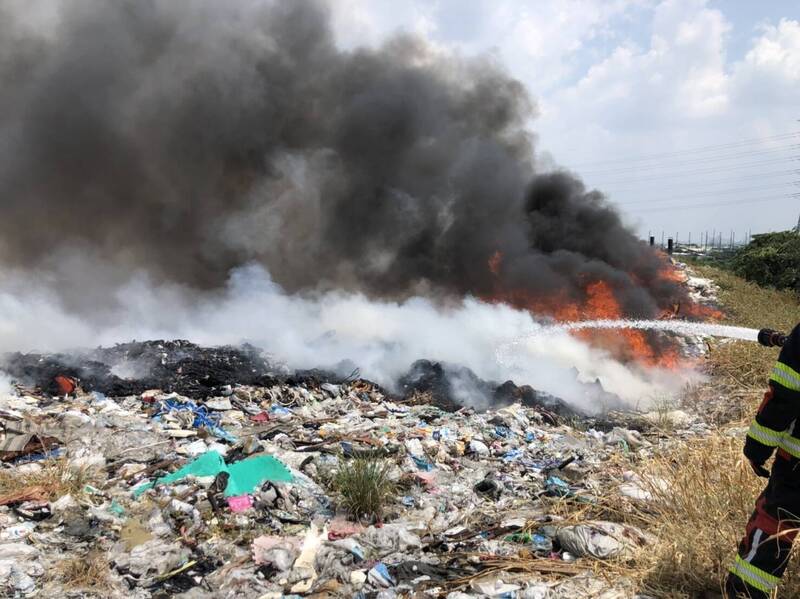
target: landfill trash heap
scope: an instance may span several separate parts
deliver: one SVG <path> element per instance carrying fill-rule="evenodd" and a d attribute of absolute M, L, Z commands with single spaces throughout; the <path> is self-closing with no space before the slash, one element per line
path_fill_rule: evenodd
<path fill-rule="evenodd" d="M 609 416 L 583 416 L 558 399 L 509 382 L 497 386 L 474 377 L 496 404 L 486 412 L 456 405 L 444 374 L 451 366 L 420 360 L 401 381 L 402 392 L 392 393 L 367 380 L 323 371 L 280 372 L 254 347 L 203 348 L 182 340 L 131 343 L 74 355 L 5 355 L 0 366 L 16 383 L 13 393 L 0 393 L 0 589 L 8 596 L 168 597 L 450 597 L 577 597 L 610 584 L 592 576 L 584 561 L 622 558 L 648 541 L 648 534 L 627 525 L 601 521 L 567 525 L 551 508 L 557 501 L 594 502 L 604 462 L 615 452 L 648 451 L 648 439 Z M 391 493 L 379 511 L 358 514 L 344 508 L 337 473 L 360 463 L 380 464 Z M 646 493 L 629 475 L 618 492 L 637 500 L 647 500 Z"/>

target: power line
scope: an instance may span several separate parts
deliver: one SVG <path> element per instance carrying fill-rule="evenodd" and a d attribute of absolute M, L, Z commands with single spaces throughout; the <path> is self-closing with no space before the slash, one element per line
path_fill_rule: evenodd
<path fill-rule="evenodd" d="M 687 181 L 685 176 L 691 173 L 686 171 L 681 173 L 658 175 L 635 179 L 621 179 L 609 181 L 593 182 L 592 187 L 599 188 L 613 187 L 614 191 L 619 191 L 617 185 L 621 185 L 640 182 L 645 183 L 652 182 L 653 179 L 677 179 L 679 183 L 695 186 L 705 186 L 715 184 L 731 182 L 731 175 L 722 179 L 704 179 L 700 181 Z M 790 169 L 786 170 L 761 172 L 746 175 L 755 178 L 763 178 L 775 176 L 800 175 L 800 169 Z M 711 173 L 721 171 L 735 170 L 741 168 L 737 166 L 733 169 L 717 169 L 702 171 L 702 173 Z M 774 161 L 767 161 L 771 165 Z"/>
<path fill-rule="evenodd" d="M 692 208 L 704 208 L 734 205 L 749 204 L 754 204 L 794 198 L 800 198 L 800 193 L 798 194 L 790 194 L 770 196 L 725 202 L 711 203 L 701 203 L 681 204 L 669 206 L 660 206 L 652 208 L 635 209 L 631 210 L 638 213 L 643 212 L 652 212 Z"/>
<path fill-rule="evenodd" d="M 699 174 L 726 171 L 736 170 L 744 168 L 751 168 L 756 166 L 771 165 L 780 162 L 798 162 L 800 158 L 793 156 L 787 156 L 747 163 L 743 163 L 725 166 L 715 166 L 685 171 L 678 170 L 674 173 L 665 175 L 651 174 L 646 175 L 648 179 L 666 176 L 670 176 L 690 174 Z M 642 169 L 633 167 L 627 170 L 630 172 L 640 173 Z"/>
<path fill-rule="evenodd" d="M 686 165 L 703 164 L 718 162 L 734 159 L 745 158 L 756 155 L 772 154 L 782 152 L 800 150 L 800 144 L 791 144 L 791 145 L 768 149 L 756 150 L 734 154 L 697 158 L 664 163 L 660 164 L 644 164 L 632 166 L 621 167 L 612 169 L 588 170 L 581 169 L 580 173 L 584 176 L 608 173 L 626 172 L 633 169 L 637 171 L 647 170 Z"/>
<path fill-rule="evenodd" d="M 591 161 L 573 164 L 576 167 L 604 164 L 648 160 L 655 158 L 661 158 L 719 150 L 760 143 L 790 139 L 796 136 L 800 136 L 800 131 L 793 132 L 760 138 L 753 138 L 721 144 L 702 146 L 679 151 L 660 153 L 656 153 L 596 161 Z"/>
<path fill-rule="evenodd" d="M 737 194 L 750 192 L 779 187 L 797 186 L 793 180 L 788 182 L 739 188 L 730 188 L 699 193 L 691 195 L 675 194 L 670 197 L 654 197 L 644 200 L 637 200 L 629 202 L 616 202 L 620 205 L 642 204 L 663 201 L 709 197 L 714 197 L 723 194 Z"/>

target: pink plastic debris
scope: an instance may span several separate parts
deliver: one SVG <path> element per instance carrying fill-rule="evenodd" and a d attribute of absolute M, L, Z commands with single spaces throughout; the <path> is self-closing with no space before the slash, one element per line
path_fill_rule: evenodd
<path fill-rule="evenodd" d="M 357 523 L 350 522 L 342 518 L 335 518 L 328 524 L 328 539 L 332 541 L 345 538 L 363 531 L 364 527 Z"/>
<path fill-rule="evenodd" d="M 436 476 L 434 472 L 415 472 L 414 476 L 427 487 L 433 487 L 435 483 L 435 476 Z"/>
<path fill-rule="evenodd" d="M 253 506 L 252 498 L 248 495 L 243 495 L 239 496 L 228 497 L 227 501 L 231 511 L 236 512 L 241 512 L 245 511 Z"/>

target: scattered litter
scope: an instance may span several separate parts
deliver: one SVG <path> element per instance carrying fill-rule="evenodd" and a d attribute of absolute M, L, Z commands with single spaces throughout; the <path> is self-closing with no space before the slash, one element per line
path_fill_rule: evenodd
<path fill-rule="evenodd" d="M 590 556 L 599 559 L 606 559 L 630 554 L 631 550 L 648 542 L 648 536 L 641 531 L 632 526 L 609 522 L 594 522 L 561 528 L 558 532 L 557 537 L 560 544 L 564 550 L 577 556 Z"/>
<path fill-rule="evenodd" d="M 242 495 L 240 496 L 228 497 L 227 502 L 232 512 L 236 512 L 236 513 L 245 511 L 253 507 L 253 503 L 252 499 L 250 495 Z"/>
<path fill-rule="evenodd" d="M 370 583 L 379 588 L 388 588 L 397 584 L 390 574 L 386 566 L 382 563 L 377 563 L 368 573 L 368 579 Z"/>
<path fill-rule="evenodd" d="M 249 598 L 436 596 L 463 599 L 482 597 L 539 599 L 582 595 L 557 594 L 552 585 L 575 578 L 578 589 L 594 587 L 578 573 L 593 569 L 583 561 L 623 556 L 649 542 L 646 534 L 630 526 L 608 522 L 582 522 L 563 527 L 552 505 L 573 504 L 608 492 L 625 501 L 648 501 L 658 482 L 627 473 L 613 478 L 603 470 L 610 456 L 652 450 L 653 437 L 626 427 L 624 419 L 587 419 L 575 429 L 557 419 L 563 407 L 551 400 L 549 407 L 523 398 L 546 397 L 521 388 L 499 387 L 524 400 L 486 411 L 451 405 L 441 384 L 442 366 L 429 362 L 416 365 L 422 375 L 402 397 L 367 381 L 317 371 L 279 375 L 254 348 L 200 348 L 184 341 L 134 343 L 93 351 L 94 367 L 63 369 L 57 358 L 18 356 L 21 372 L 43 373 L 15 396 L 0 397 L 0 465 L 4 473 L 20 480 L 0 493 L 0 587 L 21 596 L 45 590 L 54 559 L 83 559 L 90 546 L 109 567 L 110 597 L 229 596 Z M 392 491 L 379 519 L 354 521 L 342 507 L 334 484 L 339 466 L 353 459 L 385 462 Z M 112 361 L 134 372 L 141 364 L 157 374 L 144 380 L 118 378 L 102 365 Z M 439 399 L 420 401 L 421 385 L 428 385 Z M 79 373 L 56 382 L 54 373 Z M 697 421 L 676 414 L 676 423 Z"/>
<path fill-rule="evenodd" d="M 293 476 L 280 461 L 271 456 L 257 456 L 228 465 L 224 461 L 222 456 L 217 451 L 209 451 L 177 471 L 173 473 L 137 487 L 134 494 L 138 496 L 147 490 L 161 484 L 169 484 L 180 481 L 190 476 L 199 479 L 212 477 L 216 478 L 220 473 L 227 473 L 227 483 L 224 489 L 225 497 L 240 495 L 251 492 L 259 485 L 267 480 L 289 482 L 293 481 Z"/>

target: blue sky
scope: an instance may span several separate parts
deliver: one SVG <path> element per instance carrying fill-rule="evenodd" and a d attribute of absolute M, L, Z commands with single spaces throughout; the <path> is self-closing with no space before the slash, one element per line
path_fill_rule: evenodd
<path fill-rule="evenodd" d="M 800 211 L 800 167 L 800 113 L 800 3 L 796 0 L 757 1 L 753 0 L 440 0 L 436 1 L 332 0 L 337 38 L 342 46 L 377 44 L 398 31 L 414 31 L 442 49 L 468 55 L 491 54 L 524 83 L 539 107 L 539 115 L 529 126 L 537 135 L 540 168 L 566 167 L 582 176 L 589 187 L 597 187 L 619 206 L 626 220 L 643 235 L 663 230 L 696 239 L 705 230 L 723 231 L 723 237 L 793 227 Z"/>

